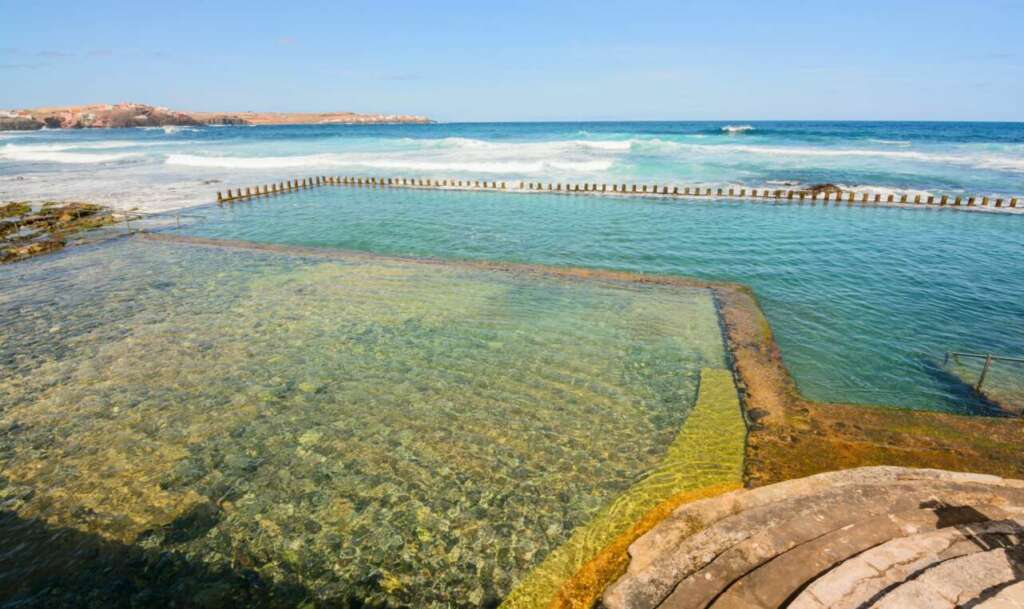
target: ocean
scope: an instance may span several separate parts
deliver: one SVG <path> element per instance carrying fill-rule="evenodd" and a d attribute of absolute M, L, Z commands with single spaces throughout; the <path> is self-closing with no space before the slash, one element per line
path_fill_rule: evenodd
<path fill-rule="evenodd" d="M 84 199 L 121 207 L 160 210 L 199 205 L 212 201 L 217 190 L 319 174 L 514 180 L 663 183 L 702 186 L 779 187 L 829 183 L 873 193 L 901 192 L 1012 196 L 1024 194 L 1024 123 L 828 122 L 776 122 L 720 121 L 688 122 L 446 123 L 423 125 L 339 125 L 188 127 L 0 133 L 0 199 Z"/>

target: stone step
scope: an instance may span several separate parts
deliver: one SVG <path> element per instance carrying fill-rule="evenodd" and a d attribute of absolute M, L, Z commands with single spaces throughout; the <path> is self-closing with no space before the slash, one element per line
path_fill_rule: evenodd
<path fill-rule="evenodd" d="M 1010 519 L 949 527 L 908 537 L 895 539 L 868 550 L 844 562 L 813 582 L 789 605 L 789 609 L 857 609 L 882 596 L 885 591 L 934 565 L 950 559 L 1000 547 L 1011 547 L 1024 543 L 1024 520 Z"/>
<path fill-rule="evenodd" d="M 927 569 L 917 577 L 898 586 L 869 606 L 873 609 L 952 609 L 975 606 L 986 600 L 992 590 L 997 590 L 1024 579 L 1024 547 L 1017 546 L 1012 548 L 1000 548 L 952 559 Z"/>
<path fill-rule="evenodd" d="M 853 556 L 894 538 L 902 538 L 945 527 L 985 522 L 993 518 L 1002 518 L 1006 515 L 995 506 L 971 506 L 969 507 L 929 508 L 890 513 L 867 519 L 831 532 L 801 545 L 777 557 L 739 579 L 710 605 L 716 609 L 773 609 L 785 605 L 790 598 L 807 584 Z M 681 590 L 677 589 L 661 607 L 675 607 L 671 601 Z"/>
<path fill-rule="evenodd" d="M 602 605 L 610 609 L 652 609 L 674 594 L 671 606 L 705 608 L 735 582 L 776 557 L 814 539 L 859 522 L 897 512 L 923 509 L 928 505 L 1000 505 L 1010 514 L 1024 514 L 1024 483 L 991 476 L 906 468 L 872 467 L 823 474 L 748 491 L 741 491 L 684 506 L 630 546 L 631 561 L 626 573 L 603 593 Z"/>
<path fill-rule="evenodd" d="M 975 609 L 1024 609 L 1024 581 L 1014 583 L 1002 588 L 989 598 L 976 605 Z"/>

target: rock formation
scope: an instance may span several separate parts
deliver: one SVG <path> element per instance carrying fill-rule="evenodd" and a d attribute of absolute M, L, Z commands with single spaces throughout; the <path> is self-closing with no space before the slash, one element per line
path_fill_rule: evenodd
<path fill-rule="evenodd" d="M 117 128 L 173 126 L 190 126 L 207 124 L 226 125 L 270 124 L 378 124 L 401 123 L 431 123 L 430 119 L 420 116 L 406 115 L 360 114 L 345 112 L 323 113 L 265 113 L 249 112 L 239 113 L 183 112 L 137 103 L 121 103 L 83 106 L 42 108 L 0 112 L 0 131 L 11 130 L 35 130 L 43 128 Z"/>

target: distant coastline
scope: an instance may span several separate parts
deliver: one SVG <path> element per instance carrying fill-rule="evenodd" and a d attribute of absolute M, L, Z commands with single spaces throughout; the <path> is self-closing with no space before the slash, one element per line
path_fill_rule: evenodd
<path fill-rule="evenodd" d="M 120 128 L 178 126 L 225 125 L 288 125 L 311 124 L 430 124 L 432 120 L 424 116 L 385 114 L 365 114 L 349 112 L 302 113 L 263 112 L 189 112 L 177 111 L 167 108 L 135 103 L 120 103 L 13 110 L 0 110 L 0 131 L 28 131 L 46 128 L 57 129 Z"/>

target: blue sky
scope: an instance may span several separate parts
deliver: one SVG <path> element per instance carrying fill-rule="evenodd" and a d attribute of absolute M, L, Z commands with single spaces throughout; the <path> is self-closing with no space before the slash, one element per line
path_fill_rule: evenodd
<path fill-rule="evenodd" d="M 351 111 L 425 114 L 443 121 L 526 120 L 787 119 L 1024 120 L 1024 0 L 843 1 L 595 2 L 312 2 L 16 2 L 0 0 L 0 108 L 133 100 L 191 110 Z"/>

